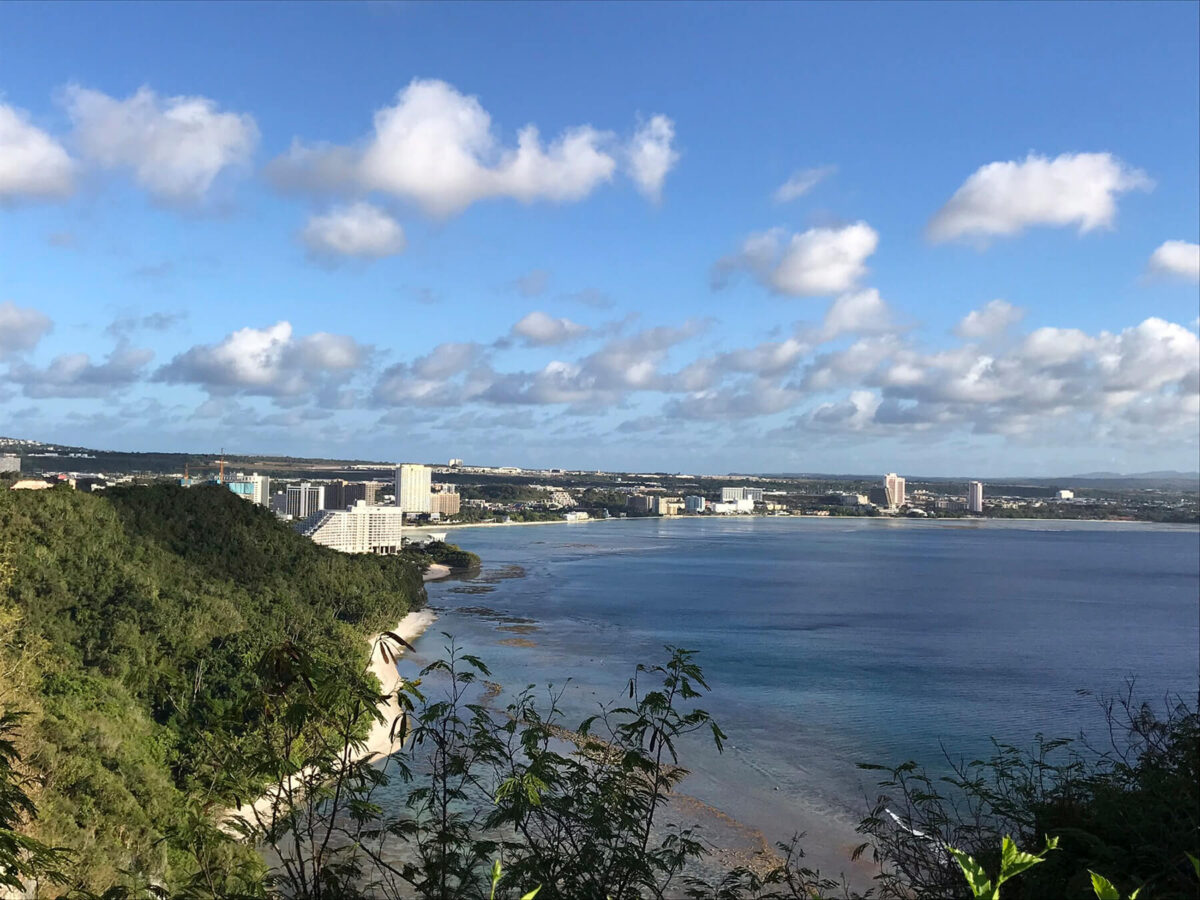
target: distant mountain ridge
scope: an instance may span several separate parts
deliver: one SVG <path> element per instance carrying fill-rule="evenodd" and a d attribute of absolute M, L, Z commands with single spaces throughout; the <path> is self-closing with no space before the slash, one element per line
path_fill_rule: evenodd
<path fill-rule="evenodd" d="M 1079 479 L 1105 479 L 1180 480 L 1200 480 L 1200 471 L 1187 472 L 1175 470 L 1158 470 L 1149 472 L 1131 473 L 1118 473 L 1107 471 L 1102 471 L 1078 474 L 1069 477 Z"/>

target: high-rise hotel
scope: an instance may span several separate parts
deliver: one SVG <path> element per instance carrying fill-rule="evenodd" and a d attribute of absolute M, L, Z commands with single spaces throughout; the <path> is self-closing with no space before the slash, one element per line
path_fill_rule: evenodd
<path fill-rule="evenodd" d="M 979 481 L 971 481 L 968 487 L 968 510 L 973 513 L 983 513 L 983 484 Z"/>
<path fill-rule="evenodd" d="M 402 464 L 396 468 L 395 484 L 396 505 L 405 513 L 431 513 L 431 468 L 425 465 L 413 464 Z"/>

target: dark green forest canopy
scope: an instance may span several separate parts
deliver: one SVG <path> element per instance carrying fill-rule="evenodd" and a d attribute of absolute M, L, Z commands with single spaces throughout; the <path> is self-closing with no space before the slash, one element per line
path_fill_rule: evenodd
<path fill-rule="evenodd" d="M 290 643 L 345 669 L 346 678 L 362 678 L 369 635 L 391 626 L 426 599 L 420 576 L 426 560 L 416 556 L 348 556 L 313 544 L 265 511 L 216 486 L 190 488 L 158 485 L 84 494 L 62 486 L 42 491 L 0 491 L 0 556 L 10 574 L 0 581 L 0 608 L 14 624 L 1 638 L 0 651 L 22 676 L 0 693 L 1 704 L 30 712 L 23 729 L 27 761 L 46 779 L 38 800 L 41 833 L 49 842 L 81 851 L 79 859 L 92 884 L 103 884 L 117 868 L 171 869 L 155 842 L 175 822 L 189 797 L 214 805 L 230 800 L 207 791 L 205 748 L 242 737 L 260 725 L 235 716 L 257 688 L 256 664 L 266 650 Z"/>

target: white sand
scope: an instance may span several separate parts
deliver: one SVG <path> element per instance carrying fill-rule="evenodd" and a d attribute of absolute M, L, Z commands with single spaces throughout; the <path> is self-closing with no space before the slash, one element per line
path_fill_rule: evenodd
<path fill-rule="evenodd" d="M 431 563 L 423 574 L 423 581 L 427 582 L 437 580 L 448 576 L 451 572 L 450 567 L 444 564 Z"/>
<path fill-rule="evenodd" d="M 387 756 L 401 749 L 401 743 L 391 738 L 392 725 L 401 711 L 395 694 L 402 681 L 394 661 L 385 660 L 382 653 L 383 642 L 381 633 L 370 637 L 371 655 L 369 670 L 378 680 L 387 699 L 378 708 L 383 717 L 382 721 L 374 722 L 364 744 L 347 755 L 347 761 L 356 761 L 373 754 L 380 757 Z M 255 801 L 229 811 L 220 817 L 219 827 L 233 834 L 232 823 L 239 818 L 252 825 L 261 822 L 270 822 L 276 798 L 285 795 L 287 785 L 276 785 Z M 408 613 L 391 631 L 412 645 L 436 620 L 436 614 L 427 609 Z M 449 567 L 433 564 L 425 574 L 425 581 L 449 575 Z M 405 652 L 403 647 L 398 647 L 388 639 L 388 649 L 394 658 Z M 306 773 L 294 776 L 294 783 L 302 782 Z M 445 572 L 433 572 L 442 568 Z"/>

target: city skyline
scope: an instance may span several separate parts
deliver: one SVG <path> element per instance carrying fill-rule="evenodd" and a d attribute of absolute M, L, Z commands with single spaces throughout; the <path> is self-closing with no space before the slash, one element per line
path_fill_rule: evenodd
<path fill-rule="evenodd" d="M 253 452 L 346 458 L 473 459 L 527 467 L 716 472 L 964 472 L 977 479 L 1196 468 L 1200 420 L 1198 10 L 1197 6 L 883 6 L 869 23 L 838 6 L 676 7 L 354 6 L 289 8 L 286 34 L 273 7 L 8 6 L 0 10 L 0 239 L 0 434 L 123 450 L 192 451 L 214 443 Z M 314 45 L 330 63 L 318 70 L 308 65 Z"/>

